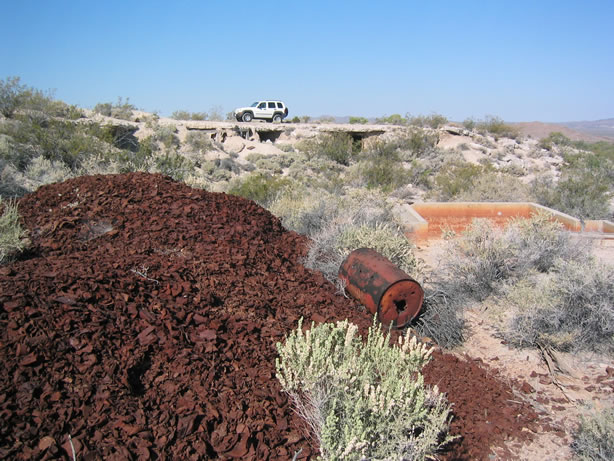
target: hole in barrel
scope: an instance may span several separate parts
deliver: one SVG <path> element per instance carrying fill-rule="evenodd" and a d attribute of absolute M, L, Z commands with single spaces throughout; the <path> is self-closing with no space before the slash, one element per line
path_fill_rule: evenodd
<path fill-rule="evenodd" d="M 405 299 L 401 299 L 399 300 L 395 300 L 393 301 L 395 305 L 397 312 L 400 313 L 402 312 L 407 308 Z"/>

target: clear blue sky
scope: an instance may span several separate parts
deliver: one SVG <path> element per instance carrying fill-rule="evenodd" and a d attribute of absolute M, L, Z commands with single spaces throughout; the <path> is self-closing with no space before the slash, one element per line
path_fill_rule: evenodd
<path fill-rule="evenodd" d="M 128 1 L 2 0 L 2 45 L 0 49 L 0 78 L 19 76 L 25 84 L 43 90 L 54 89 L 56 98 L 91 109 L 98 102 L 114 102 L 121 96 L 142 109 L 169 116 L 174 110 L 205 111 L 219 105 L 224 113 L 262 98 L 282 99 L 289 105 L 291 115 L 352 115 L 371 116 L 440 113 L 453 120 L 496 115 L 510 121 L 556 121 L 589 120 L 614 117 L 614 0 L 558 1 L 428 1 L 295 1 Z"/>

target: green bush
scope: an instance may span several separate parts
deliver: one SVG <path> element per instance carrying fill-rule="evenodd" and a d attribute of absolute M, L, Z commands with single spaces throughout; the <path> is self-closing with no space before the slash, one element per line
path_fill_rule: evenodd
<path fill-rule="evenodd" d="M 114 104 L 110 102 L 100 103 L 96 104 L 93 111 L 102 115 L 119 119 L 128 120 L 132 120 L 133 116 L 133 112 L 137 108 L 129 102 L 129 98 L 128 97 L 124 103 L 123 98 L 119 97 L 117 103 Z"/>
<path fill-rule="evenodd" d="M 367 124 L 368 122 L 368 120 L 364 117 L 360 117 L 350 116 L 349 119 L 349 123 L 352 124 Z"/>
<path fill-rule="evenodd" d="M 183 110 L 177 110 L 172 113 L 171 118 L 178 120 L 187 120 L 202 121 L 208 119 L 208 114 L 203 112 L 195 112 L 191 113 L 187 111 Z"/>
<path fill-rule="evenodd" d="M 393 114 L 389 116 L 385 116 L 376 119 L 376 123 L 380 124 L 401 125 L 407 125 L 408 123 L 408 119 L 403 117 L 399 114 Z"/>
<path fill-rule="evenodd" d="M 549 151 L 553 150 L 553 146 L 563 147 L 570 146 L 573 142 L 566 136 L 560 132 L 551 132 L 548 137 L 543 138 L 539 141 L 538 146 Z"/>
<path fill-rule="evenodd" d="M 597 412 L 589 416 L 581 416 L 581 422 L 574 434 L 574 438 L 571 446 L 578 458 L 583 461 L 602 461 L 614 459 L 614 408 L 606 408 L 601 411 Z"/>
<path fill-rule="evenodd" d="M 24 94 L 27 89 L 26 85 L 21 85 L 19 77 L 13 76 L 0 81 L 0 111 L 5 117 L 10 118 L 20 106 L 22 103 L 24 98 Z"/>
<path fill-rule="evenodd" d="M 238 179 L 229 189 L 228 193 L 246 198 L 252 200 L 265 207 L 271 203 L 282 190 L 289 187 L 293 184 L 292 180 L 286 178 L 273 176 L 259 172 L 248 174 L 247 177 Z"/>
<path fill-rule="evenodd" d="M 455 200 L 458 196 L 471 190 L 473 187 L 475 179 L 491 169 L 492 168 L 461 161 L 452 161 L 445 166 L 434 176 L 434 188 L 431 194 L 438 200 L 443 201 L 450 201 Z"/>
<path fill-rule="evenodd" d="M 506 123 L 498 117 L 494 116 L 487 116 L 484 120 L 477 123 L 477 127 L 479 131 L 493 135 L 497 139 L 503 137 L 513 139 L 517 139 L 520 135 L 519 131 L 514 127 Z"/>
<path fill-rule="evenodd" d="M 608 176 L 614 168 L 614 163 L 606 159 L 595 163 L 591 160 L 599 160 L 591 154 L 587 154 L 584 158 L 573 164 L 568 164 L 564 166 L 559 180 L 555 182 L 551 176 L 539 176 L 531 182 L 531 192 L 537 202 L 543 205 L 582 219 L 607 219 L 611 216 L 610 203 L 614 188 Z"/>
<path fill-rule="evenodd" d="M 513 202 L 531 201 L 532 198 L 530 188 L 518 178 L 509 174 L 486 169 L 477 176 L 473 178 L 473 187 L 463 187 L 459 193 L 450 198 L 455 201 L 500 202 L 498 201 Z"/>
<path fill-rule="evenodd" d="M 347 166 L 349 164 L 353 154 L 353 142 L 351 136 L 346 133 L 331 133 L 318 136 L 317 140 L 309 146 L 307 153 L 312 156 L 322 156 L 342 165 Z"/>
<path fill-rule="evenodd" d="M 424 385 L 421 369 L 429 360 L 432 352 L 408 333 L 400 339 L 398 345 L 389 346 L 389 335 L 384 337 L 378 324 L 371 327 L 365 345 L 356 334 L 358 328 L 346 321 L 335 324 L 326 323 L 318 325 L 303 333 L 301 319 L 297 328 L 289 335 L 284 344 L 278 343 L 277 348 L 280 356 L 276 361 L 277 377 L 284 391 L 289 394 L 298 412 L 305 420 L 319 446 L 323 458 L 329 460 L 398 459 L 427 460 L 451 438 L 446 436 L 451 408 L 436 387 L 430 389 Z"/>
<path fill-rule="evenodd" d="M 473 130 L 476 128 L 477 122 L 472 118 L 466 118 L 463 122 L 463 126 L 468 130 Z"/>
<path fill-rule="evenodd" d="M 182 181 L 186 175 L 193 171 L 194 166 L 190 160 L 183 156 L 176 153 L 165 153 L 164 155 L 155 157 L 155 165 L 156 171 L 169 176 L 178 181 Z"/>
<path fill-rule="evenodd" d="M 448 123 L 448 119 L 444 116 L 440 114 L 433 114 L 429 116 L 425 116 L 421 115 L 417 116 L 409 117 L 409 124 L 414 126 L 426 128 L 427 127 L 435 129 L 439 128 L 444 125 Z"/>
<path fill-rule="evenodd" d="M 19 220 L 18 205 L 13 201 L 3 201 L 0 196 L 0 211 L 3 213 L 0 216 L 0 264 L 4 264 L 11 261 L 13 258 L 24 250 L 28 244 L 27 233 L 20 225 Z"/>
<path fill-rule="evenodd" d="M 312 242 L 304 263 L 306 267 L 320 271 L 332 283 L 339 286 L 338 275 L 339 268 L 346 257 L 354 250 L 365 247 L 373 249 L 389 259 L 407 273 L 417 279 L 421 276 L 419 269 L 420 263 L 413 253 L 414 249 L 413 244 L 406 238 L 401 229 L 382 220 L 376 219 L 365 219 L 361 217 L 359 209 L 353 213 L 346 210 L 332 221 L 324 224 L 320 231 L 312 235 Z"/>
<path fill-rule="evenodd" d="M 158 125 L 154 131 L 154 137 L 155 141 L 160 142 L 168 150 L 179 148 L 180 144 L 179 138 L 176 136 L 177 130 L 176 126 L 172 125 Z"/>
<path fill-rule="evenodd" d="M 198 131 L 189 131 L 186 137 L 186 143 L 191 149 L 200 153 L 205 153 L 213 149 L 213 144 L 209 135 L 205 133 Z"/>

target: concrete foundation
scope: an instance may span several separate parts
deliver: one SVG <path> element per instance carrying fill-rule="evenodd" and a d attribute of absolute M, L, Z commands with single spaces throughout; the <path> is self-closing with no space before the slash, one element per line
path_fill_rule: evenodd
<path fill-rule="evenodd" d="M 527 218 L 537 213 L 546 213 L 550 215 L 552 220 L 558 221 L 568 230 L 574 232 L 587 232 L 596 233 L 604 238 L 614 238 L 614 223 L 602 220 L 593 220 L 584 222 L 567 214 L 530 202 L 433 202 L 429 203 L 416 203 L 411 206 L 412 212 L 404 216 L 404 222 L 407 236 L 413 239 L 441 238 L 443 231 L 450 230 L 456 232 L 462 232 L 471 222 L 475 218 L 486 218 L 492 220 L 495 224 L 503 226 L 512 218 Z"/>

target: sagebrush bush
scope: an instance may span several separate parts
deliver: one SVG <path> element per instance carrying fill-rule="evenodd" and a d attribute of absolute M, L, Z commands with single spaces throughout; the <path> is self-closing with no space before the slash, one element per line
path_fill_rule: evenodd
<path fill-rule="evenodd" d="M 186 143 L 191 149 L 200 153 L 205 153 L 213 149 L 213 145 L 212 141 L 210 137 L 207 133 L 196 131 L 190 131 L 186 136 Z"/>
<path fill-rule="evenodd" d="M 8 118 L 12 117 L 15 112 L 20 106 L 22 103 L 24 98 L 24 94 L 27 90 L 26 86 L 20 83 L 20 78 L 16 76 L 8 77 L 6 79 L 0 80 L 0 113 Z"/>
<path fill-rule="evenodd" d="M 283 189 L 291 187 L 293 183 L 292 180 L 284 177 L 274 176 L 260 172 L 254 172 L 243 178 L 238 178 L 229 188 L 228 193 L 246 198 L 254 201 L 264 207 L 268 206 L 277 196 Z"/>
<path fill-rule="evenodd" d="M 403 117 L 399 114 L 393 114 L 389 116 L 385 116 L 376 119 L 376 123 L 382 124 L 399 125 L 405 125 L 408 123 L 408 119 Z"/>
<path fill-rule="evenodd" d="M 492 169 L 492 167 L 486 167 L 481 165 L 477 165 L 460 160 L 456 160 L 448 163 L 440 169 L 433 179 L 434 186 L 430 196 L 440 201 L 452 201 L 462 194 L 467 192 L 473 189 L 474 181 L 479 177 Z"/>
<path fill-rule="evenodd" d="M 132 120 L 133 116 L 133 111 L 136 110 L 136 107 L 130 103 L 128 98 L 124 101 L 120 96 L 116 104 L 110 102 L 100 103 L 96 104 L 93 111 L 102 115 L 119 119 L 128 120 Z"/>
<path fill-rule="evenodd" d="M 406 273 L 415 277 L 419 276 L 418 271 L 420 267 L 420 263 L 414 255 L 414 246 L 404 235 L 401 229 L 390 223 L 380 223 L 373 225 L 364 225 L 348 227 L 339 235 L 338 250 L 345 258 L 351 252 L 359 248 L 371 248 L 378 252 L 390 260 L 394 264 Z"/>
<path fill-rule="evenodd" d="M 414 126 L 423 127 L 427 127 L 435 129 L 439 128 L 444 125 L 448 123 L 448 119 L 444 116 L 440 114 L 434 114 L 426 116 L 423 115 L 413 116 L 409 118 L 409 124 Z"/>
<path fill-rule="evenodd" d="M 611 217 L 610 201 L 614 194 L 614 154 L 611 158 L 591 153 L 581 153 L 583 154 L 565 155 L 566 161 L 562 169 L 560 177 L 557 182 L 550 176 L 539 176 L 532 183 L 532 192 L 539 204 L 550 207 L 579 218 L 588 219 L 606 219 Z"/>
<path fill-rule="evenodd" d="M 579 427 L 574 433 L 573 437 L 572 448 L 579 459 L 583 461 L 602 461 L 614 459 L 614 408 L 606 408 L 600 411 L 596 411 L 592 414 L 587 416 L 581 416 L 581 421 Z"/>
<path fill-rule="evenodd" d="M 299 233 L 308 236 L 314 235 L 323 228 L 323 226 L 332 221 L 338 213 L 339 201 L 337 197 L 322 189 L 310 189 L 300 188 L 286 191 L 286 193 L 278 194 L 274 201 L 268 205 L 268 209 L 271 213 L 280 218 L 285 228 Z"/>
<path fill-rule="evenodd" d="M 177 110 L 172 113 L 171 118 L 178 120 L 187 120 L 202 121 L 208 119 L 208 114 L 203 112 L 195 112 L 191 113 L 187 111 L 183 110 Z"/>
<path fill-rule="evenodd" d="M 512 343 L 521 347 L 543 345 L 566 351 L 585 350 L 603 352 L 614 352 L 614 272 L 614 268 L 586 258 L 582 260 L 557 260 L 551 273 L 545 277 L 526 281 L 523 286 L 510 288 L 507 299 L 513 310 L 504 336 Z"/>
<path fill-rule="evenodd" d="M 500 201 L 515 202 L 530 201 L 532 197 L 530 192 L 530 188 L 518 178 L 509 174 L 487 170 L 482 172 L 473 178 L 473 186 L 468 188 L 462 187 L 460 191 L 449 199 L 456 201 L 496 202 Z M 446 187 L 451 184 L 449 182 Z"/>
<path fill-rule="evenodd" d="M 432 350 L 410 337 L 409 331 L 396 345 L 389 346 L 390 337 L 381 334 L 381 327 L 377 324 L 371 327 L 365 345 L 356 334 L 358 328 L 347 321 L 312 325 L 310 330 L 302 332 L 302 318 L 298 326 L 287 338 L 284 344 L 277 343 L 279 357 L 276 361 L 277 377 L 284 391 L 288 393 L 298 412 L 306 422 L 325 460 L 401 459 L 424 460 L 430 457 L 451 438 L 446 436 L 451 408 L 436 387 L 432 388 L 425 387 L 421 369 L 429 361 Z"/>
<path fill-rule="evenodd" d="M 506 123 L 498 117 L 494 116 L 486 116 L 485 119 L 477 123 L 478 130 L 486 134 L 490 134 L 494 136 L 496 140 L 501 137 L 504 137 L 512 139 L 517 139 L 520 135 L 518 129 Z"/>
<path fill-rule="evenodd" d="M 15 201 L 9 200 L 3 200 L 0 196 L 0 264 L 4 264 L 11 261 L 17 255 L 25 249 L 28 243 L 26 230 L 23 229 L 19 221 L 19 216 L 18 207 Z"/>
<path fill-rule="evenodd" d="M 502 232 L 488 219 L 474 219 L 469 227 L 461 233 L 460 237 L 451 241 L 447 249 L 447 256 L 444 269 L 447 276 L 449 286 L 448 291 L 452 293 L 452 297 L 470 297 L 480 301 L 484 300 L 506 280 L 514 274 L 514 268 L 517 261 L 515 252 L 511 244 L 501 237 Z"/>
<path fill-rule="evenodd" d="M 322 156 L 342 165 L 348 166 L 353 154 L 354 148 L 352 139 L 350 135 L 346 133 L 326 133 L 320 135 L 314 140 L 310 140 L 302 142 L 302 150 L 306 152 L 308 156 Z"/>
<path fill-rule="evenodd" d="M 531 270 L 542 272 L 550 270 L 557 258 L 566 261 L 587 259 L 588 247 L 572 239 L 560 224 L 552 221 L 546 213 L 537 213 L 526 219 L 519 218 L 509 222 L 504 229 L 499 228 L 488 219 L 474 219 L 471 224 L 460 236 L 449 243 L 447 250 L 447 259 L 444 268 L 450 289 L 462 298 L 468 296 L 480 301 L 503 287 L 503 282 L 509 279 L 518 279 Z"/>
<path fill-rule="evenodd" d="M 349 119 L 349 123 L 352 124 L 367 124 L 369 120 L 364 117 L 350 116 Z"/>

